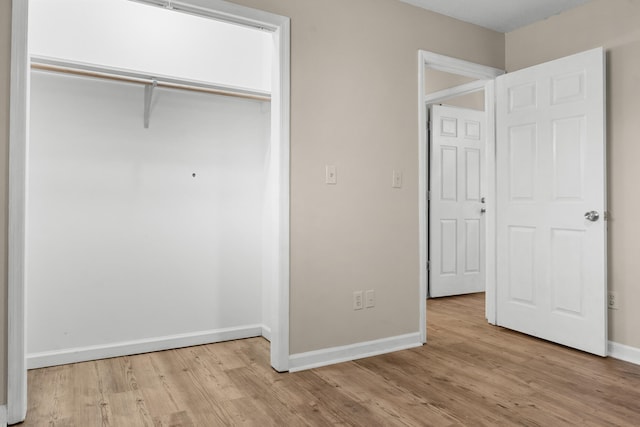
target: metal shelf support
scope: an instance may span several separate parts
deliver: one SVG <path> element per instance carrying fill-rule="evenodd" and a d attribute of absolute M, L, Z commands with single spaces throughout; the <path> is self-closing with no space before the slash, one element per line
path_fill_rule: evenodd
<path fill-rule="evenodd" d="M 153 90 L 158 86 L 157 80 L 153 79 L 152 84 L 145 84 L 144 99 L 144 128 L 147 129 L 149 128 L 150 115 L 151 109 L 151 105 L 153 97 Z"/>

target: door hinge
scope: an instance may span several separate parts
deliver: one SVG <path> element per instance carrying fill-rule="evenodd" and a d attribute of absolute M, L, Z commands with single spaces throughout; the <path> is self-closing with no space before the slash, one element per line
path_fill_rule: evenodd
<path fill-rule="evenodd" d="M 427 131 L 430 131 L 431 129 L 431 121 L 427 121 Z"/>
<path fill-rule="evenodd" d="M 427 201 L 430 201 L 431 199 L 431 192 L 429 189 L 427 192 Z"/>
<path fill-rule="evenodd" d="M 428 260 L 427 263 L 427 271 L 430 271 L 430 260 Z"/>

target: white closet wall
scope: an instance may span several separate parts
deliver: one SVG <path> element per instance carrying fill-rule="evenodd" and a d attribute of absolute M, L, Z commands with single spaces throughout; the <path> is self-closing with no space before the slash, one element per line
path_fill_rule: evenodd
<path fill-rule="evenodd" d="M 244 328 L 262 325 L 262 214 L 266 170 L 269 118 L 268 103 L 174 90 L 157 90 L 149 130 L 142 127 L 142 86 L 36 72 L 32 76 L 29 201 L 28 280 L 28 354 L 33 354 L 195 333 L 207 333 L 226 328 Z"/>
<path fill-rule="evenodd" d="M 220 22 L 213 20 L 126 0 L 30 0 L 29 23 L 29 49 L 31 55 L 44 56 L 134 70 L 155 75 L 164 75 L 240 87 L 267 91 L 271 91 L 271 73 L 272 35 L 268 32 Z"/>
<path fill-rule="evenodd" d="M 251 336 L 270 335 L 273 261 L 275 186 L 270 148 L 270 103 L 180 90 L 155 88 L 148 129 L 144 128 L 144 85 L 39 71 L 31 72 L 31 100 L 27 224 L 27 356 L 29 368 Z M 123 0 L 31 0 L 30 54 L 220 84 L 268 90 L 271 47 L 269 34 Z"/>

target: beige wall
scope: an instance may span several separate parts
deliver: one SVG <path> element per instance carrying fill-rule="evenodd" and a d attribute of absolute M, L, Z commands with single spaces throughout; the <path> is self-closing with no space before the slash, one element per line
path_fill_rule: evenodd
<path fill-rule="evenodd" d="M 291 17 L 292 32 L 291 97 L 292 106 L 291 149 L 291 353 L 298 353 L 418 331 L 418 176 L 417 51 L 424 49 L 500 68 L 504 66 L 504 35 L 407 5 L 396 0 L 235 0 L 242 4 Z M 376 289 L 377 303 L 375 309 L 352 311 L 352 291 Z M 324 168 L 327 163 L 338 166 L 338 186 L 324 185 Z M 391 175 L 395 168 L 404 171 L 403 189 L 391 189 Z"/>
<path fill-rule="evenodd" d="M 640 251 L 640 222 L 637 217 L 640 207 L 637 186 L 640 179 L 640 168 L 637 163 L 640 158 L 640 45 L 640 0 L 596 0 L 581 7 L 513 32 L 506 34 L 506 53 L 507 71 L 513 71 L 532 65 L 600 46 L 605 47 L 607 53 L 608 139 L 608 201 L 610 214 L 608 247 L 609 259 L 609 289 L 617 291 L 622 308 L 610 311 L 609 340 L 639 348 L 640 344 L 640 314 L 636 302 L 640 301 L 640 279 L 635 269 Z"/>
<path fill-rule="evenodd" d="M 8 165 L 8 149 L 9 133 L 8 129 L 9 117 L 10 51 L 11 15 L 11 2 L 4 0 L 0 0 L 0 172 L 0 212 L 0 261 L 0 367 L 6 367 L 6 344 L 7 340 L 6 333 L 6 316 L 7 272 L 6 268 L 7 252 L 7 215 L 8 205 L 7 201 Z M 0 402 L 6 402 L 6 368 L 0 368 Z"/>

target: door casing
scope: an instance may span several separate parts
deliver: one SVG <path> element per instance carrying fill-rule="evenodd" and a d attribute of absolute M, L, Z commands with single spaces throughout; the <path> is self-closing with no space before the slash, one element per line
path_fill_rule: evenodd
<path fill-rule="evenodd" d="M 496 321 L 496 271 L 495 267 L 496 245 L 495 233 L 496 229 L 495 194 L 495 78 L 505 73 L 502 70 L 426 51 L 418 51 L 419 127 L 419 257 L 420 261 L 419 280 L 419 329 L 422 342 L 426 342 L 426 305 L 428 277 L 427 265 L 428 259 L 428 210 L 427 206 L 429 165 L 428 160 L 428 139 L 427 124 L 428 104 L 438 103 L 452 97 L 485 90 L 486 164 L 487 191 L 486 236 L 485 246 L 486 296 L 485 308 L 487 321 L 494 325 Z M 477 79 L 472 82 L 430 94 L 425 94 L 425 73 L 428 68 Z"/>

